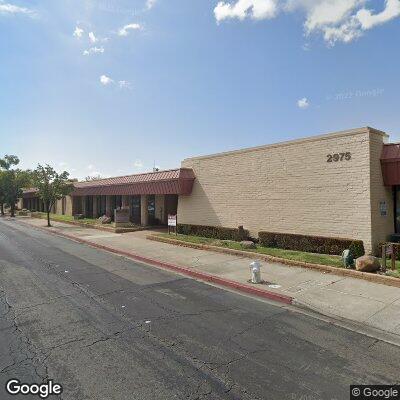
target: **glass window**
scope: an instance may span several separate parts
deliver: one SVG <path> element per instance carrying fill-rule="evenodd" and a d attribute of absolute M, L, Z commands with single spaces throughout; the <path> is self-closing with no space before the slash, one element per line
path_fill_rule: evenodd
<path fill-rule="evenodd" d="M 120 208 L 121 210 L 122 206 L 122 196 L 118 195 L 116 197 L 115 195 L 116 203 L 116 207 L 114 208 Z"/>
<path fill-rule="evenodd" d="M 141 222 L 141 196 L 131 196 L 130 199 L 130 210 L 131 222 L 135 223 L 136 224 L 140 224 Z"/>
<path fill-rule="evenodd" d="M 395 214 L 396 212 L 395 219 L 395 228 L 396 232 L 394 233 L 400 233 L 400 186 L 395 186 L 394 191 L 395 189 L 395 208 L 396 206 Z"/>
<path fill-rule="evenodd" d="M 156 221 L 155 220 L 155 195 L 152 195 L 148 196 L 148 221 L 149 225 L 155 225 Z"/>

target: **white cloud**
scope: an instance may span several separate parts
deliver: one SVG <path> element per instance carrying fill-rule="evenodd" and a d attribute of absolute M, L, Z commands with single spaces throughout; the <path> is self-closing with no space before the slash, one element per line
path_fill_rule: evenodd
<path fill-rule="evenodd" d="M 319 0 L 311 3 L 311 5 L 306 4 L 303 8 L 305 8 L 307 15 L 305 25 L 304 23 L 307 33 L 317 29 L 344 21 L 354 9 L 362 0 Z M 301 1 L 296 3 L 301 5 Z M 293 4 L 293 9 L 296 9 Z M 290 7 L 289 3 L 288 7 Z"/>
<path fill-rule="evenodd" d="M 158 0 L 147 0 L 146 3 L 146 9 L 148 10 L 152 9 L 155 5 L 157 1 Z"/>
<path fill-rule="evenodd" d="M 131 89 L 132 87 L 131 83 L 128 81 L 124 80 L 120 80 L 119 82 L 118 80 L 118 84 L 121 89 Z"/>
<path fill-rule="evenodd" d="M 101 77 L 100 75 L 100 80 L 101 84 L 105 86 L 112 85 L 119 85 L 117 86 L 121 89 L 131 89 L 132 87 L 131 82 L 124 80 L 114 81 L 113 79 L 106 75 L 102 75 Z"/>
<path fill-rule="evenodd" d="M 63 162 L 59 162 L 58 164 L 61 168 L 65 168 L 68 164 L 67 163 L 62 161 Z"/>
<path fill-rule="evenodd" d="M 305 109 L 308 108 L 310 104 L 307 98 L 305 97 L 301 99 L 300 98 L 297 102 L 297 106 L 301 109 Z"/>
<path fill-rule="evenodd" d="M 119 30 L 118 33 L 119 36 L 127 36 L 129 33 L 129 31 L 139 30 L 141 29 L 141 25 L 137 23 L 134 23 L 126 25 Z"/>
<path fill-rule="evenodd" d="M 337 42 L 348 43 L 362 36 L 366 31 L 400 16 L 400 0 L 385 0 L 383 9 L 380 13 L 366 7 L 368 0 L 235 0 L 230 2 L 220 1 L 214 9 L 215 18 L 218 23 L 229 18 L 235 18 L 242 20 L 247 18 L 254 19 L 270 19 L 275 17 L 280 13 L 302 12 L 305 16 L 304 29 L 306 36 L 313 34 L 320 34 L 329 45 L 333 45 Z"/>
<path fill-rule="evenodd" d="M 306 35 L 310 35 L 314 33 L 321 33 L 324 39 L 329 45 L 333 45 L 338 41 L 348 43 L 358 38 L 362 35 L 359 25 L 354 16 L 354 12 L 365 3 L 365 0 L 320 0 L 312 2 L 297 2 L 294 0 L 290 0 L 287 9 L 294 10 L 299 7 L 306 11 L 306 19 L 304 26 Z"/>
<path fill-rule="evenodd" d="M 102 47 L 94 47 L 87 49 L 89 50 L 84 50 L 82 54 L 86 56 L 88 55 L 102 53 L 100 54 L 104 53 L 105 50 L 104 47 L 100 46 Z"/>
<path fill-rule="evenodd" d="M 34 15 L 33 11 L 27 8 L 14 5 L 13 4 L 0 2 L 0 15 L 14 15 L 19 14 Z"/>
<path fill-rule="evenodd" d="M 220 1 L 214 9 L 214 13 L 217 23 L 225 19 L 233 18 L 237 18 L 241 20 L 248 18 L 259 20 L 272 18 L 276 16 L 278 9 L 278 0 L 237 0 L 236 3 L 228 3 L 224 1 Z"/>
<path fill-rule="evenodd" d="M 358 11 L 356 16 L 359 21 L 361 25 L 362 29 L 367 30 L 373 28 L 374 26 L 382 24 L 396 17 L 400 16 L 400 0 L 385 0 L 385 7 L 383 11 L 377 14 L 373 14 L 371 10 L 368 10 L 364 8 Z"/>
<path fill-rule="evenodd" d="M 105 86 L 106 86 L 114 82 L 111 78 L 105 75 L 102 75 L 100 78 L 100 82 Z"/>
<path fill-rule="evenodd" d="M 73 33 L 73 35 L 74 37 L 81 38 L 84 32 L 85 31 L 81 28 L 77 26 L 76 27 Z"/>
<path fill-rule="evenodd" d="M 321 29 L 324 38 L 327 43 L 332 46 L 337 42 L 349 43 L 358 38 L 362 36 L 362 31 L 358 27 L 355 21 L 353 19 L 338 26 L 326 26 Z"/>
<path fill-rule="evenodd" d="M 87 169 L 92 170 L 94 169 L 94 165 L 90 164 L 87 166 Z"/>
<path fill-rule="evenodd" d="M 96 43 L 98 40 L 95 35 L 94 32 L 89 32 L 88 36 L 91 43 Z"/>
<path fill-rule="evenodd" d="M 134 163 L 134 167 L 135 169 L 139 169 L 143 168 L 143 164 L 141 160 L 137 159 L 137 161 L 136 159 Z"/>

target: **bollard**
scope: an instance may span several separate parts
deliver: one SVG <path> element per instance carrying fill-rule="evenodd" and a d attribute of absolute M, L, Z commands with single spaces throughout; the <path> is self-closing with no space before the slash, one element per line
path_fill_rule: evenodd
<path fill-rule="evenodd" d="M 258 284 L 262 283 L 261 274 L 261 264 L 257 261 L 255 261 L 250 264 L 251 279 L 251 283 Z"/>
<path fill-rule="evenodd" d="M 387 267 L 386 266 L 386 244 L 383 244 L 382 247 L 382 253 L 381 270 L 384 272 L 386 272 Z"/>

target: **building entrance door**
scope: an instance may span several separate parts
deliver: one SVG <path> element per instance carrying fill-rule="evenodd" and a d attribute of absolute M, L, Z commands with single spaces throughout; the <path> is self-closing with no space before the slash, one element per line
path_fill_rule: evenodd
<path fill-rule="evenodd" d="M 86 203 L 85 217 L 89 218 L 93 218 L 93 196 L 86 196 L 86 200 L 85 205 Z"/>
<path fill-rule="evenodd" d="M 141 196 L 131 196 L 130 199 L 130 219 L 132 223 L 140 225 L 141 223 Z"/>

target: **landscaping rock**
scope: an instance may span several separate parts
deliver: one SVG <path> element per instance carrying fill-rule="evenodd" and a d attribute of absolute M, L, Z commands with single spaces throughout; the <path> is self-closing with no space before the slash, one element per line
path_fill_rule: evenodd
<path fill-rule="evenodd" d="M 379 270 L 380 268 L 380 262 L 378 258 L 373 256 L 365 255 L 356 259 L 356 270 L 363 272 L 375 272 Z"/>
<path fill-rule="evenodd" d="M 240 244 L 242 248 L 247 249 L 255 249 L 256 247 L 255 243 L 251 241 L 241 241 Z"/>
<path fill-rule="evenodd" d="M 84 219 L 84 215 L 82 214 L 75 214 L 74 216 L 74 220 L 77 220 Z"/>
<path fill-rule="evenodd" d="M 111 218 L 105 215 L 101 216 L 98 220 L 100 224 L 110 224 L 111 222 Z"/>

